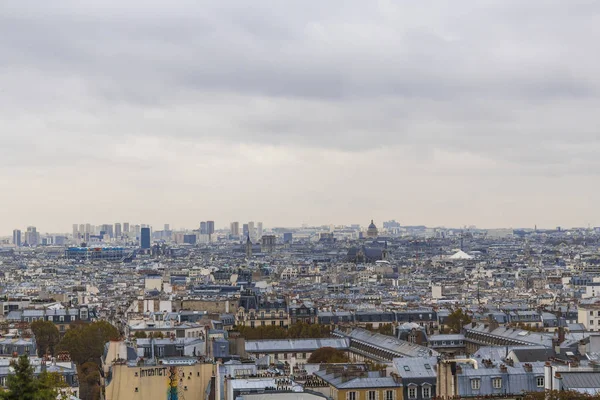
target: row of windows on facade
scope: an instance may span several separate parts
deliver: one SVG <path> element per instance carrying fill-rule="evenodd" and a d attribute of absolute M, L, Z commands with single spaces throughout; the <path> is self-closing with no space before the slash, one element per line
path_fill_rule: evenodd
<path fill-rule="evenodd" d="M 254 312 L 250 312 L 249 315 L 249 319 L 255 319 L 255 315 Z M 273 311 L 270 315 L 270 317 L 266 317 L 272 319 L 276 318 L 276 313 L 274 312 Z M 285 312 L 281 311 L 279 313 L 279 318 L 284 318 L 284 313 Z M 265 318 L 265 312 L 261 312 L 260 314 L 260 318 L 263 319 Z M 242 312 L 239 313 L 239 318 L 242 319 L 244 318 L 244 313 Z"/>
<path fill-rule="evenodd" d="M 473 379 L 471 379 L 471 389 L 474 390 L 479 390 L 481 387 L 481 379 L 477 378 Z M 495 389 L 502 389 L 502 378 L 496 377 L 498 378 L 492 378 L 492 387 Z M 544 378 L 543 376 L 539 376 L 537 377 L 536 378 L 536 386 L 540 388 L 544 387 Z"/>
<path fill-rule="evenodd" d="M 396 394 L 394 390 L 386 390 L 384 393 L 384 398 L 381 400 L 396 400 Z M 367 400 L 379 400 L 379 391 L 367 391 Z M 346 392 L 346 400 L 359 400 L 359 396 L 358 392 L 354 391 Z"/>
<path fill-rule="evenodd" d="M 40 321 L 44 321 L 44 317 L 38 317 L 40 318 L 32 317 L 24 317 L 24 322 L 34 322 L 39 320 Z M 59 316 L 57 321 L 54 321 L 54 317 L 52 316 L 47 316 L 47 321 L 52 322 L 65 322 L 65 317 L 63 316 Z M 73 321 L 77 320 L 77 316 L 72 314 L 71 319 Z"/>
<path fill-rule="evenodd" d="M 297 358 L 306 359 L 307 357 L 307 353 L 291 353 L 291 357 L 293 358 Z M 283 359 L 286 360 L 288 359 L 288 353 L 283 353 Z M 275 359 L 279 359 L 279 355 L 278 353 L 274 353 L 274 357 Z M 260 358 L 260 353 L 256 356 Z M 265 355 L 268 355 L 270 353 L 265 353 Z M 299 356 L 300 354 L 301 356 L 301 357 Z"/>
<path fill-rule="evenodd" d="M 254 328 L 255 326 L 255 321 L 251 321 L 250 324 L 251 328 Z M 279 324 L 279 326 L 284 327 L 284 321 L 280 321 Z M 266 326 L 266 325 L 265 321 L 261 321 L 261 326 Z M 274 326 L 276 325 L 276 321 L 271 321 L 271 325 Z"/>
<path fill-rule="evenodd" d="M 461 341 L 433 341 L 430 343 L 434 346 L 438 346 L 453 345 L 464 345 L 464 341 L 460 340 Z"/>

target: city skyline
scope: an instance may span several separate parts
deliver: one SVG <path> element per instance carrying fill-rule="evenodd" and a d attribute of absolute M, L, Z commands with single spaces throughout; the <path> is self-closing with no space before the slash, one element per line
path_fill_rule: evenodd
<path fill-rule="evenodd" d="M 35 225 L 46 231 L 69 231 L 71 221 L 137 220 L 156 225 L 191 226 L 190 216 L 209 215 L 223 227 L 245 215 L 255 215 L 268 226 L 288 226 L 355 223 L 392 216 L 406 225 L 506 227 L 598 226 L 600 219 L 594 212 L 600 199 L 600 170 L 598 134 L 600 97 L 595 44 L 600 37 L 594 16 L 600 14 L 600 4 L 533 0 L 418 4 L 406 1 L 284 2 L 257 0 L 248 8 L 216 2 L 170 4 L 108 0 L 99 5 L 66 0 L 59 8 L 44 2 L 33 9 L 21 1 L 9 0 L 0 10 L 0 31 L 4 60 L 0 69 L 0 193 L 0 231 L 9 236 L 14 228 Z"/>
<path fill-rule="evenodd" d="M 572 225 L 541 226 L 536 224 L 532 226 L 500 226 L 488 227 L 466 224 L 454 226 L 438 225 L 430 225 L 419 223 L 409 224 L 393 218 L 386 218 L 379 220 L 372 219 L 335 224 L 322 223 L 312 224 L 303 223 L 295 225 L 267 225 L 262 221 L 246 221 L 242 220 L 232 221 L 223 224 L 218 222 L 215 223 L 213 232 L 231 231 L 235 223 L 240 236 L 246 237 L 247 233 L 242 231 L 242 226 L 246 227 L 250 223 L 254 222 L 253 230 L 257 239 L 261 236 L 260 232 L 267 232 L 273 229 L 294 229 L 328 227 L 347 227 L 358 226 L 366 232 L 369 225 L 373 220 L 378 229 L 385 231 L 383 224 L 389 222 L 397 223 L 402 227 L 411 227 L 424 226 L 429 229 L 470 230 L 494 230 L 511 229 L 518 230 L 522 229 L 542 231 L 560 229 L 564 230 L 575 229 L 596 229 L 600 227 L 589 224 L 585 225 Z M 112 226 L 107 233 L 112 237 L 118 237 L 116 225 L 122 226 L 127 224 L 128 230 L 121 230 L 123 234 L 128 233 L 133 234 L 135 229 L 150 228 L 152 232 L 157 231 L 162 231 L 167 227 L 174 232 L 194 231 L 208 235 L 200 224 L 179 226 L 171 223 L 159 222 L 154 224 L 141 223 L 137 222 L 117 222 L 113 224 L 95 223 L 71 224 L 72 230 L 67 229 L 63 230 L 58 229 L 54 230 L 48 229 L 35 224 L 30 224 L 13 227 L 8 233 L 0 232 L 0 237 L 14 236 L 16 230 L 25 235 L 28 228 L 36 228 L 40 234 L 70 235 L 74 237 L 75 225 L 79 226 L 76 232 L 81 233 L 81 227 L 86 227 L 84 233 L 90 233 L 87 228 L 98 234 L 104 226 Z M 256 224 L 262 224 L 260 230 Z"/>

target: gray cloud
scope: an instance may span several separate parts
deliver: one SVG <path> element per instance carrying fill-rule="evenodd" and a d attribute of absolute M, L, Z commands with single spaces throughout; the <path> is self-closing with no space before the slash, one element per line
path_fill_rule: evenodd
<path fill-rule="evenodd" d="M 61 2 L 59 6 L 10 0 L 0 10 L 0 166 L 7 172 L 5 188 L 22 186 L 13 179 L 25 179 L 46 170 L 46 184 L 65 188 L 77 168 L 92 176 L 113 175 L 115 182 L 113 193 L 127 193 L 123 200 L 135 202 L 159 180 L 182 196 L 197 196 L 210 188 L 189 183 L 204 179 L 207 167 L 216 177 L 207 179 L 229 198 L 258 189 L 242 181 L 254 181 L 254 170 L 281 184 L 278 188 L 258 185 L 267 197 L 287 193 L 298 198 L 298 208 L 306 196 L 296 187 L 356 195 L 345 188 L 367 168 L 379 169 L 386 196 L 397 199 L 403 191 L 391 185 L 398 173 L 419 174 L 421 185 L 440 186 L 444 178 L 468 179 L 475 187 L 490 180 L 500 183 L 487 194 L 498 199 L 509 177 L 525 198 L 536 200 L 545 177 L 561 187 L 580 179 L 590 184 L 600 173 L 598 158 L 599 58 L 596 54 L 600 5 L 586 1 L 489 1 L 465 2 L 351 1 L 305 2 L 256 1 L 246 4 L 214 1 L 165 3 L 156 1 Z M 363 206 L 355 203 L 335 217 L 346 223 L 352 212 L 367 216 L 370 207 L 381 207 L 381 213 L 395 218 L 395 205 L 373 201 Z M 506 218 L 467 215 L 464 210 L 451 219 L 428 223 L 457 223 L 462 217 L 500 225 Z M 565 224 L 586 219 L 584 206 L 577 213 L 552 211 Z M 48 225 L 59 226 L 59 217 L 75 219 L 67 205 Z M 522 219 L 528 215 L 518 204 L 510 205 Z M 441 210 L 452 210 L 451 203 L 437 203 Z M 261 207 L 249 201 L 245 213 Z M 5 219 L 17 225 L 18 212 Z M 417 216 L 428 218 L 432 213 L 419 210 Z M 126 190 L 134 182 L 140 194 Z M 298 223 L 305 219 L 302 213 L 292 221 Z M 33 193 L 22 187 L 17 195 Z M 43 197 L 43 184 L 34 192 Z M 269 163 L 259 154 L 270 154 Z M 449 197 L 461 196 L 450 189 Z M 323 204 L 323 217 L 330 212 Z M 309 205 L 305 214 L 315 214 Z M 231 217 L 222 209 L 222 219 Z M 587 193 L 598 200 L 597 192 Z"/>

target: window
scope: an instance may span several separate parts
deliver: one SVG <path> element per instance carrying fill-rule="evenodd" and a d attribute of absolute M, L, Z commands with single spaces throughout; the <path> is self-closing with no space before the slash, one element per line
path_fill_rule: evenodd
<path fill-rule="evenodd" d="M 417 396 L 417 388 L 415 387 L 409 387 L 408 390 L 408 398 L 411 399 L 415 399 Z"/>
<path fill-rule="evenodd" d="M 500 378 L 493 378 L 492 380 L 492 384 L 494 389 L 501 389 L 502 387 L 502 379 Z"/>
<path fill-rule="evenodd" d="M 593 316 L 593 311 L 589 311 L 589 315 L 592 316 Z"/>
<path fill-rule="evenodd" d="M 386 390 L 385 395 L 385 400 L 395 400 L 395 391 L 391 390 Z"/>
<path fill-rule="evenodd" d="M 431 396 L 431 387 L 429 386 L 424 386 L 422 389 L 422 397 L 425 399 L 429 399 Z"/>
<path fill-rule="evenodd" d="M 284 321 L 280 321 L 280 326 L 283 327 L 284 325 Z"/>
<path fill-rule="evenodd" d="M 64 322 L 64 316 L 60 316 L 59 319 L 60 322 Z"/>
<path fill-rule="evenodd" d="M 302 358 L 305 359 L 307 358 L 307 354 L 306 353 L 302 353 Z"/>
<path fill-rule="evenodd" d="M 367 399 L 370 400 L 377 400 L 377 392 L 375 391 L 369 391 L 368 394 Z"/>
<path fill-rule="evenodd" d="M 276 325 L 276 321 L 271 321 L 272 326 Z"/>
<path fill-rule="evenodd" d="M 544 387 L 544 377 L 542 376 L 538 376 L 540 377 L 536 377 L 536 383 L 537 387 Z"/>
<path fill-rule="evenodd" d="M 472 379 L 471 382 L 471 386 L 473 390 L 479 390 L 481 386 L 481 380 L 479 379 Z"/>
<path fill-rule="evenodd" d="M 346 399 L 347 400 L 358 400 L 358 397 L 356 392 L 347 392 Z"/>

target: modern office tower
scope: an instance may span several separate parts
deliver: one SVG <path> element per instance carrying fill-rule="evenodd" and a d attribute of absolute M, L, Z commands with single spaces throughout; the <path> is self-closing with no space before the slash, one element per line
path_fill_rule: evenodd
<path fill-rule="evenodd" d="M 239 222 L 231 222 L 230 225 L 230 231 L 232 236 L 239 236 L 240 232 L 239 231 Z"/>
<path fill-rule="evenodd" d="M 262 238 L 263 234 L 263 223 L 261 222 L 257 222 L 257 236 L 258 238 Z"/>
<path fill-rule="evenodd" d="M 31 246 L 37 246 L 39 243 L 39 235 L 37 232 L 36 227 L 32 226 L 28 226 L 25 238 L 27 243 Z"/>
<path fill-rule="evenodd" d="M 170 231 L 170 225 L 168 224 L 164 224 L 164 231 L 166 232 Z"/>
<path fill-rule="evenodd" d="M 203 222 L 200 222 L 200 234 L 207 234 L 207 223 L 205 221 L 201 221 Z"/>
<path fill-rule="evenodd" d="M 79 234 L 81 238 L 84 235 L 85 231 L 85 224 L 80 224 L 79 227 Z"/>
<path fill-rule="evenodd" d="M 206 221 L 206 227 L 207 231 L 206 233 L 210 235 L 212 235 L 215 231 L 215 222 L 213 221 Z"/>
<path fill-rule="evenodd" d="M 293 239 L 293 234 L 291 232 L 287 232 L 283 234 L 283 239 L 284 243 L 292 243 Z"/>
<path fill-rule="evenodd" d="M 248 232 L 250 237 L 252 241 L 254 241 L 256 240 L 254 223 L 255 222 L 251 221 L 249 222 L 248 223 Z"/>
<path fill-rule="evenodd" d="M 150 228 L 144 227 L 145 228 L 141 228 L 140 245 L 141 249 L 150 249 L 150 242 L 151 244 L 150 235 Z"/>
<path fill-rule="evenodd" d="M 103 224 L 101 228 L 101 232 L 104 232 L 104 235 L 108 235 L 109 238 L 113 238 L 114 236 L 113 224 Z"/>
<path fill-rule="evenodd" d="M 135 225 L 134 227 L 134 231 L 135 237 L 139 237 L 140 235 L 141 230 L 141 226 L 139 225 Z"/>
<path fill-rule="evenodd" d="M 126 223 L 123 223 L 123 231 L 125 235 L 128 235 L 130 232 L 130 224 L 128 222 L 124 222 Z"/>
<path fill-rule="evenodd" d="M 16 229 L 14 230 L 13 231 L 13 244 L 18 247 L 22 246 L 21 245 L 21 230 Z"/>
<path fill-rule="evenodd" d="M 248 237 L 249 235 L 249 225 L 247 224 L 243 224 L 243 235 L 244 237 Z"/>
<path fill-rule="evenodd" d="M 88 234 L 92 233 L 92 229 L 91 224 L 87 223 L 86 225 L 85 223 L 85 233 Z"/>
<path fill-rule="evenodd" d="M 72 234 L 73 238 L 77 238 L 79 233 L 78 228 L 78 224 L 73 224 L 72 229 Z"/>
<path fill-rule="evenodd" d="M 119 223 L 115 223 L 114 226 L 114 230 L 115 236 L 116 238 L 120 238 L 122 235 L 122 231 L 121 224 Z"/>

